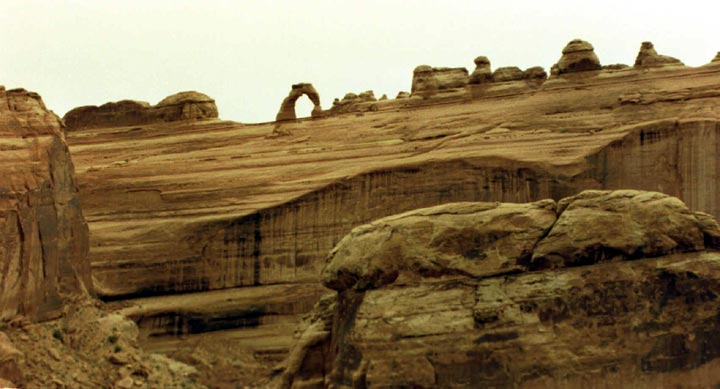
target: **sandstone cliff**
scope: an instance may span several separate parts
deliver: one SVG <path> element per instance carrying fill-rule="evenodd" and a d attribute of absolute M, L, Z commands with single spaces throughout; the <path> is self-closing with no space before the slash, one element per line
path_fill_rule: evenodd
<path fill-rule="evenodd" d="M 21 89 L 7 90 L 0 86 L 0 177 L 0 245 L 0 322 L 22 315 L 32 320 L 43 320 L 57 315 L 66 299 L 86 295 L 91 288 L 89 262 L 87 257 L 88 243 L 88 230 L 79 205 L 73 165 L 66 145 L 59 118 L 46 109 L 39 95 Z"/>
<path fill-rule="evenodd" d="M 592 60 L 587 70 L 584 65 L 546 80 L 542 69 L 529 68 L 521 80 L 490 82 L 470 84 L 428 97 L 362 102 L 378 109 L 304 120 L 250 125 L 219 121 L 158 122 L 142 125 L 77 129 L 67 135 L 77 165 L 81 199 L 91 232 L 91 257 L 95 289 L 106 300 L 120 300 L 117 306 L 137 320 L 148 347 L 159 350 L 191 348 L 207 339 L 267 362 L 281 359 L 290 344 L 293 325 L 325 291 L 319 282 L 325 255 L 354 227 L 386 216 L 418 208 L 459 201 L 532 202 L 547 198 L 558 200 L 586 189 L 632 188 L 662 192 L 682 199 L 691 210 L 720 216 L 718 193 L 719 145 L 720 62 L 697 68 L 661 67 L 646 69 L 616 67 L 597 69 Z"/>
<path fill-rule="evenodd" d="M 707 239 L 720 233 L 717 223 L 692 213 L 680 200 L 659 193 L 630 191 L 587 191 L 556 203 L 550 199 L 528 204 L 466 203 L 449 204 L 388 217 L 354 229 L 330 252 L 322 283 L 339 292 L 322 300 L 308 317 L 292 351 L 275 382 L 277 387 L 609 387 L 656 387 L 681 384 L 708 387 L 720 381 L 716 369 L 720 364 L 718 327 L 720 246 Z"/>

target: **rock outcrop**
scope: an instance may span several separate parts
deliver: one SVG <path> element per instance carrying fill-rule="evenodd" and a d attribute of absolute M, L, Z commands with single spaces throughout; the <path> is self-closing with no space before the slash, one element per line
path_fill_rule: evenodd
<path fill-rule="evenodd" d="M 492 76 L 491 65 L 489 59 L 485 56 L 478 56 L 473 60 L 476 66 L 469 79 L 469 84 L 481 84 L 492 81 Z"/>
<path fill-rule="evenodd" d="M 160 122 L 166 122 L 207 119 L 214 119 L 218 117 L 218 111 L 214 100 L 208 96 L 194 91 L 188 91 L 169 96 L 153 106 L 146 102 L 127 100 L 107 103 L 100 106 L 85 106 L 76 108 L 66 113 L 63 119 L 69 131 L 84 128 L 94 128 L 112 126 L 124 126 L 139 125 Z"/>
<path fill-rule="evenodd" d="M 412 87 L 411 91 L 412 95 L 417 95 L 425 97 L 431 96 L 439 92 L 453 89 L 462 88 L 468 84 L 469 79 L 467 69 L 463 68 L 436 68 L 426 65 L 422 65 L 415 68 L 413 74 Z"/>
<path fill-rule="evenodd" d="M 526 80 L 537 81 L 544 82 L 547 78 L 547 72 L 543 68 L 539 66 L 534 66 L 536 67 L 531 67 L 523 71 L 523 76 L 522 78 Z"/>
<path fill-rule="evenodd" d="M 492 82 L 501 82 L 521 80 L 524 78 L 524 74 L 522 70 L 517 67 L 512 66 L 510 67 L 501 67 L 495 70 L 492 75 Z"/>
<path fill-rule="evenodd" d="M 78 200 L 74 169 L 62 130 L 62 123 L 56 115 L 46 109 L 39 95 L 21 89 L 7 90 L 0 86 L 0 202 L 0 298 L 0 322 L 22 315 L 31 320 L 44 320 L 59 314 L 65 300 L 86 296 L 91 287 L 89 262 L 87 257 L 88 243 L 88 230 Z"/>
<path fill-rule="evenodd" d="M 676 65 L 683 66 L 684 64 L 676 58 L 663 55 L 659 55 L 656 51 L 652 42 L 647 41 L 642 43 L 634 64 L 634 67 L 638 68 L 643 67 L 657 67 L 671 65 Z"/>
<path fill-rule="evenodd" d="M 275 384 L 283 388 L 311 385 L 330 387 L 577 387 L 589 381 L 611 386 L 614 381 L 635 387 L 670 381 L 706 386 L 720 378 L 712 369 L 720 364 L 717 312 L 720 301 L 713 291 L 720 285 L 720 246 L 706 248 L 702 242 L 701 223 L 678 199 L 657 193 L 630 191 L 592 191 L 562 200 L 557 205 L 552 199 L 530 204 L 464 203 L 419 210 L 383 219 L 354 229 L 329 255 L 322 282 L 339 292 L 322 300 L 308 317 L 289 358 L 281 368 Z M 586 248 L 577 261 L 559 262 L 556 269 L 527 273 L 527 258 L 545 255 L 543 247 L 556 244 L 558 237 L 568 243 L 582 242 Z M 630 262 L 598 265 L 604 258 Z M 615 224 L 621 225 L 598 235 L 588 233 L 587 227 L 598 233 Z M 640 246 L 630 254 L 615 249 Z M 661 246 L 663 241 L 677 238 L 676 245 Z M 503 273 L 497 273 L 500 256 L 505 264 Z M 630 219 L 615 217 L 629 211 Z M 668 376 L 669 371 L 683 374 Z"/>
<path fill-rule="evenodd" d="M 568 43 L 562 51 L 562 56 L 556 65 L 557 75 L 568 73 L 581 72 L 585 71 L 600 70 L 602 67 L 598 58 L 594 51 L 594 47 L 588 42 L 579 39 L 575 39 Z"/>
<path fill-rule="evenodd" d="M 296 100 L 305 94 L 310 99 L 314 106 L 311 112 L 311 117 L 318 117 L 323 115 L 319 95 L 312 84 L 308 83 L 299 83 L 293 85 L 289 94 L 283 101 L 276 117 L 276 121 L 296 120 L 295 106 Z"/>

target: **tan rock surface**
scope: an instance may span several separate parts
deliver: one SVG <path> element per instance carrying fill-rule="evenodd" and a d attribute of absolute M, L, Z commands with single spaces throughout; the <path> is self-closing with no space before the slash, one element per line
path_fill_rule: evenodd
<path fill-rule="evenodd" d="M 218 117 L 218 111 L 214 100 L 204 94 L 192 91 L 175 94 L 167 97 L 154 106 L 146 102 L 127 100 L 107 103 L 100 106 L 87 106 L 75 108 L 67 113 L 63 119 L 69 130 L 73 130 L 81 128 L 93 128 L 124 125 L 138 125 L 159 122 L 166 122 L 187 120 L 214 119 Z"/>
<path fill-rule="evenodd" d="M 5 333 L 0 332 L 0 384 L 3 379 L 9 382 L 22 382 L 23 376 L 21 368 L 24 362 L 24 354 L 15 347 L 12 342 Z"/>
<path fill-rule="evenodd" d="M 562 51 L 562 56 L 557 64 L 557 73 L 561 74 L 596 70 L 600 70 L 601 66 L 598 58 L 594 51 L 594 47 L 588 42 L 576 39 L 568 43 Z"/>
<path fill-rule="evenodd" d="M 329 255 L 328 264 L 323 271 L 323 282 L 327 287 L 337 290 L 355 289 L 359 290 L 374 289 L 394 282 L 403 273 L 436 277 L 447 275 L 460 275 L 479 277 L 512 272 L 522 269 L 517 263 L 531 259 L 530 254 L 537 243 L 548 231 L 556 220 L 555 201 L 549 200 L 528 204 L 456 203 L 423 209 L 381 219 L 368 225 L 358 227 L 340 241 Z"/>
<path fill-rule="evenodd" d="M 295 108 L 295 104 L 298 98 L 305 95 L 310 99 L 314 106 L 311 115 L 314 117 L 322 115 L 322 110 L 319 95 L 312 84 L 308 83 L 299 83 L 293 85 L 289 94 L 283 101 L 276 117 L 276 121 L 296 120 Z"/>
<path fill-rule="evenodd" d="M 641 47 L 636 58 L 634 66 L 636 67 L 653 67 L 671 65 L 676 65 L 683 66 L 682 62 L 676 58 L 663 55 L 659 55 L 656 51 L 652 42 L 646 42 L 642 42 Z"/>
<path fill-rule="evenodd" d="M 461 88 L 468 84 L 469 80 L 467 69 L 463 68 L 451 68 L 443 67 L 437 68 L 426 65 L 421 65 L 416 67 L 413 74 L 411 94 L 428 98 L 429 97 L 446 90 Z"/>
<path fill-rule="evenodd" d="M 679 252 L 698 251 L 705 249 L 703 229 L 696 217 L 679 199 L 655 192 L 627 191 L 585 191 L 575 196 L 561 200 L 558 206 L 560 214 L 558 220 L 548 234 L 535 248 L 532 259 L 531 267 L 535 269 L 584 265 L 608 261 L 655 257 Z"/>
<path fill-rule="evenodd" d="M 43 320 L 58 314 L 65 300 L 85 296 L 90 287 L 90 265 L 87 257 L 88 243 L 88 229 L 79 206 L 73 166 L 62 131 L 62 123 L 54 114 L 46 109 L 39 95 L 21 89 L 7 90 L 0 86 L 0 194 L 0 306 L 0 321 L 8 320 L 19 314 L 33 320 Z"/>
<path fill-rule="evenodd" d="M 587 188 L 603 189 L 628 188 L 659 191 L 682 198 L 691 210 L 720 216 L 717 194 L 719 71 L 715 64 L 695 69 L 658 69 L 652 72 L 616 71 L 589 72 L 581 77 L 556 77 L 531 90 L 494 83 L 467 86 L 462 94 L 438 94 L 428 99 L 409 98 L 377 103 L 379 110 L 313 120 L 247 125 L 218 121 L 180 122 L 79 130 L 67 134 L 79 176 L 81 201 L 89 221 L 94 284 L 104 297 L 118 299 L 157 296 L 157 318 L 168 318 L 175 305 L 191 293 L 199 307 L 206 291 L 252 296 L 260 289 L 278 284 L 290 291 L 293 285 L 317 284 L 327 253 L 354 227 L 389 215 L 453 201 L 531 202 L 546 198 L 558 200 Z M 252 350 L 255 361 L 280 359 L 287 350 L 292 329 L 311 297 L 303 293 L 299 300 L 288 294 L 285 314 L 258 315 L 259 326 L 190 334 L 153 337 L 156 350 L 183 350 L 190 356 L 194 344 L 228 345 L 227 330 L 233 339 L 242 339 L 236 350 Z M 231 305 L 209 304 L 201 320 L 216 317 L 226 324 L 232 315 Z M 165 328 L 141 323 L 141 336 Z M 273 298 L 262 292 L 257 304 L 264 305 Z M 282 342 L 271 339 L 278 333 Z"/>
<path fill-rule="evenodd" d="M 469 84 L 481 84 L 492 81 L 492 75 L 491 64 L 488 58 L 484 56 L 478 56 L 473 60 L 476 66 L 474 70 L 470 76 Z"/>
<path fill-rule="evenodd" d="M 703 251 L 650 258 L 642 257 L 630 262 L 583 263 L 581 267 L 474 277 L 468 274 L 453 278 L 405 278 L 403 283 L 369 285 L 369 289 L 360 292 L 354 283 L 337 284 L 339 291 L 335 298 L 325 298 L 304 321 L 304 329 L 274 384 L 280 388 L 313 385 L 329 387 L 512 387 L 666 387 L 670 385 L 708 386 L 720 379 L 716 369 L 720 362 L 717 312 L 720 304 L 715 291 L 720 284 L 720 251 Z M 642 232 L 668 220 L 688 216 L 687 210 L 667 202 L 677 201 L 658 194 L 621 191 L 608 193 L 586 192 L 560 203 L 568 205 L 548 234 L 537 246 L 536 251 L 553 238 L 554 228 L 561 228 L 570 242 L 585 240 L 584 224 L 573 230 L 561 225 L 564 212 L 572 212 L 574 202 L 592 202 L 606 196 L 611 206 L 631 209 L 654 201 L 659 212 L 654 217 L 634 218 Z M 369 263 L 362 250 L 367 244 L 354 233 L 351 240 L 341 242 L 337 251 L 355 252 L 358 262 Z M 429 261 L 436 257 L 435 248 L 417 239 L 416 255 Z M 331 270 L 348 263 L 348 257 L 334 255 L 327 267 Z M 410 230 L 415 221 L 403 214 L 397 220 Z M 324 272 L 326 281 L 334 281 L 336 272 Z M 651 252 L 654 242 L 648 241 L 644 251 Z M 347 247 L 355 242 L 359 245 L 355 251 Z M 449 220 L 465 216 L 448 214 Z M 485 230 L 490 240 L 496 234 Z M 413 229 L 421 237 L 424 231 Z"/>
<path fill-rule="evenodd" d="M 522 70 L 514 66 L 508 67 L 501 67 L 497 69 L 493 72 L 492 79 L 493 82 L 499 82 L 514 81 L 523 79 L 524 74 Z"/>

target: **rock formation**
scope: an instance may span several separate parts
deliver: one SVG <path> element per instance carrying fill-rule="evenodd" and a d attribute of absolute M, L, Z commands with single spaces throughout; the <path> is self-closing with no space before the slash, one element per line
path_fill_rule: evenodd
<path fill-rule="evenodd" d="M 539 81 L 544 82 L 547 78 L 547 73 L 543 68 L 539 66 L 534 66 L 536 67 L 531 67 L 527 69 L 523 72 L 523 79 L 534 81 Z"/>
<path fill-rule="evenodd" d="M 716 107 L 720 101 L 717 66 L 694 68 L 673 67 L 653 72 L 623 71 L 588 72 L 599 77 L 559 77 L 532 88 L 522 82 L 490 83 L 446 90 L 427 99 L 418 97 L 374 102 L 380 110 L 371 114 L 358 113 L 309 122 L 283 122 L 286 137 L 272 137 L 276 122 L 249 126 L 217 121 L 152 123 L 141 128 L 115 127 L 80 129 L 67 134 L 77 168 L 80 196 L 91 232 L 90 252 L 95 288 L 103 298 L 114 301 L 139 323 L 141 340 L 149 350 L 183 349 L 189 361 L 197 343 L 232 349 L 263 366 L 281 360 L 290 346 L 293 327 L 325 290 L 319 282 L 326 254 L 355 227 L 389 215 L 450 202 L 477 201 L 527 203 L 549 198 L 559 200 L 587 189 L 637 189 L 657 191 L 681 198 L 692 211 L 720 217 L 720 201 L 717 190 L 720 120 Z M 551 254 L 522 266 L 537 266 L 539 271 L 564 261 Z M 402 271 L 398 279 L 414 273 Z"/>
<path fill-rule="evenodd" d="M 476 67 L 472 73 L 469 80 L 469 84 L 480 84 L 492 81 L 492 76 L 491 65 L 489 59 L 485 56 L 477 56 L 474 60 Z"/>
<path fill-rule="evenodd" d="M 492 75 L 492 82 L 499 82 L 514 81 L 523 79 L 524 75 L 523 71 L 517 67 L 512 66 L 510 67 L 501 67 L 495 70 Z"/>
<path fill-rule="evenodd" d="M 218 117 L 218 111 L 214 100 L 201 93 L 190 91 L 176 94 L 167 97 L 154 106 L 144 102 L 129 100 L 107 103 L 100 106 L 85 106 L 76 108 L 66 113 L 63 119 L 69 130 L 84 128 L 92 128 L 112 126 L 126 126 L 147 124 L 151 123 L 206 119 L 214 119 Z"/>
<path fill-rule="evenodd" d="M 453 89 L 461 88 L 468 84 L 468 71 L 464 68 L 436 68 L 426 65 L 422 65 L 415 68 L 413 74 L 412 87 L 411 91 L 412 95 L 417 95 L 425 97 L 429 97 L 441 91 Z"/>
<path fill-rule="evenodd" d="M 307 83 L 293 84 L 289 94 L 283 101 L 276 117 L 276 121 L 296 120 L 295 106 L 296 100 L 305 94 L 310 99 L 314 106 L 310 116 L 315 117 L 322 116 L 322 110 L 319 95 L 311 83 Z"/>
<path fill-rule="evenodd" d="M 31 320 L 45 320 L 59 314 L 65 300 L 85 295 L 91 287 L 89 262 L 87 257 L 88 243 L 88 231 L 78 200 L 73 166 L 62 131 L 62 123 L 56 115 L 46 109 L 39 95 L 21 89 L 7 90 L 0 86 L 0 178 L 0 269 L 0 321 L 6 321 L 18 315 L 24 316 Z"/>
<path fill-rule="evenodd" d="M 715 63 L 716 62 L 720 62 L 720 52 L 718 52 L 711 62 Z"/>
<path fill-rule="evenodd" d="M 712 369 L 719 365 L 718 298 L 712 291 L 720 285 L 720 246 L 704 247 L 702 222 L 677 199 L 657 193 L 632 191 L 590 191 L 559 201 L 545 200 L 528 204 L 472 203 L 449 204 L 388 217 L 355 229 L 332 250 L 322 277 L 325 285 L 338 291 L 336 296 L 322 299 L 307 319 L 294 347 L 274 383 L 281 388 L 313 386 L 336 387 L 579 387 L 591 382 L 611 386 L 615 382 L 634 387 L 673 382 L 707 386 L 720 378 Z M 531 258 L 548 256 L 548 245 L 555 248 L 580 242 L 585 249 L 582 253 L 558 250 L 578 260 L 557 262 L 554 270 L 526 272 Z M 675 379 L 662 373 L 682 371 Z M 616 217 L 626 212 L 633 217 L 625 219 Z M 716 226 L 705 234 L 719 234 Z"/>
<path fill-rule="evenodd" d="M 634 67 L 655 67 L 669 65 L 678 65 L 682 66 L 684 64 L 679 60 L 669 56 L 659 55 L 656 51 L 652 42 L 647 41 L 642 43 L 634 64 Z"/>
<path fill-rule="evenodd" d="M 593 46 L 588 42 L 579 39 L 575 39 L 568 43 L 562 51 L 562 56 L 556 65 L 558 75 L 569 73 L 596 70 L 600 70 L 601 66 L 598 58 L 594 52 Z"/>

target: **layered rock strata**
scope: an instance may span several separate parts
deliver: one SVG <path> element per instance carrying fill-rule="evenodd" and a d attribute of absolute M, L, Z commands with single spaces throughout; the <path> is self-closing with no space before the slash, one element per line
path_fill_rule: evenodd
<path fill-rule="evenodd" d="M 64 139 L 62 123 L 56 115 L 47 110 L 39 95 L 22 89 L 7 90 L 0 86 L 0 267 L 0 322 L 22 315 L 31 320 L 44 320 L 58 315 L 65 300 L 85 296 L 92 286 L 90 280 L 90 265 L 87 257 L 88 243 L 88 230 L 78 200 L 73 164 Z"/>
<path fill-rule="evenodd" d="M 75 108 L 67 113 L 63 119 L 69 130 L 84 128 L 93 128 L 122 125 L 139 125 L 160 122 L 165 122 L 206 119 L 214 119 L 218 117 L 218 111 L 214 100 L 208 96 L 194 91 L 188 91 L 169 96 L 153 106 L 146 102 L 127 100 L 107 103 L 100 106 L 87 106 Z"/>
<path fill-rule="evenodd" d="M 470 77 L 469 82 L 471 84 L 480 84 L 491 81 L 492 77 L 491 64 L 489 60 L 486 56 L 478 56 L 473 60 L 476 66 Z"/>
<path fill-rule="evenodd" d="M 588 42 L 579 39 L 575 39 L 568 43 L 562 51 L 562 56 L 555 66 L 557 75 L 568 73 L 581 72 L 585 71 L 600 70 L 602 66 L 597 56 L 594 52 L 594 47 Z"/>
<path fill-rule="evenodd" d="M 632 191 L 590 191 L 555 203 L 552 199 L 528 204 L 472 203 L 449 204 L 388 217 L 355 229 L 330 252 L 322 283 L 338 291 L 335 296 L 322 299 L 307 319 L 294 347 L 275 380 L 276 387 L 568 387 L 620 383 L 633 386 L 666 385 L 670 382 L 708 386 L 720 378 L 712 369 L 718 365 L 717 313 L 720 303 L 713 290 L 720 285 L 720 246 L 705 247 L 704 237 L 719 233 L 717 226 L 710 228 L 677 199 L 657 193 Z M 549 251 L 563 259 L 549 270 L 528 272 L 535 258 L 547 256 Z M 587 248 L 582 254 L 573 250 L 579 241 Z M 618 219 L 625 212 L 632 217 Z"/>
<path fill-rule="evenodd" d="M 469 78 L 467 69 L 463 68 L 447 68 L 445 67 L 437 68 L 426 65 L 422 65 L 415 68 L 413 74 L 411 94 L 426 97 L 428 97 L 443 91 L 461 88 L 468 84 Z"/>
<path fill-rule="evenodd" d="M 629 70 L 590 72 L 554 78 L 534 88 L 515 88 L 524 82 L 490 83 L 465 87 L 478 89 L 478 93 L 401 99 L 397 105 L 384 106 L 378 101 L 379 110 L 314 120 L 250 125 L 219 121 L 177 122 L 73 131 L 68 136 L 78 169 L 82 201 L 92 233 L 91 255 L 96 286 L 103 298 L 123 300 L 117 304 L 144 304 L 152 297 L 156 321 L 138 319 L 145 334 L 156 333 L 153 344 L 192 345 L 203 326 L 177 325 L 178 331 L 169 331 L 175 318 L 191 319 L 212 329 L 243 322 L 253 324 L 233 330 L 250 355 L 282 355 L 284 346 L 267 336 L 278 332 L 284 338 L 315 292 L 306 291 L 278 306 L 264 288 L 317 286 L 326 253 L 354 227 L 391 214 L 454 201 L 530 202 L 545 198 L 561 199 L 588 188 L 604 189 L 629 188 L 659 191 L 682 198 L 692 210 L 720 216 L 717 194 L 718 158 L 719 67 L 713 64 L 700 68 L 659 68 L 651 73 Z M 230 296 L 256 296 L 257 310 L 246 305 L 239 313 L 223 303 L 203 307 L 202 296 L 209 291 Z M 197 303 L 163 311 L 162 306 L 177 307 L 185 298 Z M 279 125 L 286 135 L 274 136 Z M 174 337 L 193 332 L 187 340 Z M 252 320 L 238 319 L 249 312 Z"/>

